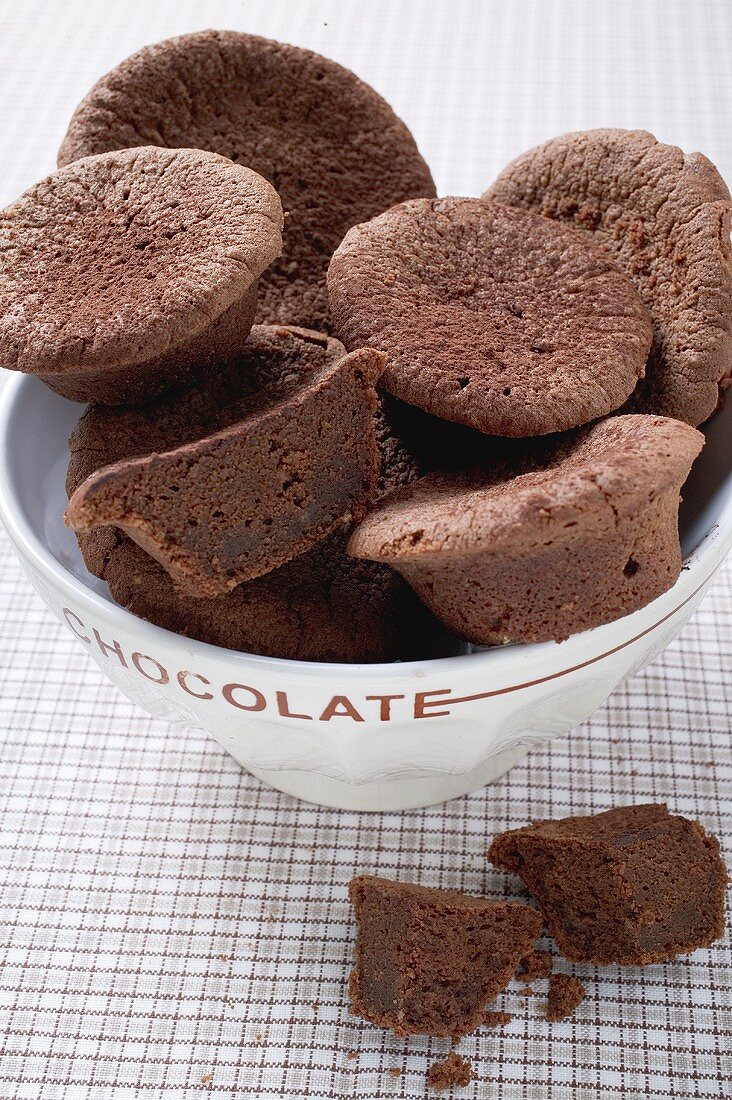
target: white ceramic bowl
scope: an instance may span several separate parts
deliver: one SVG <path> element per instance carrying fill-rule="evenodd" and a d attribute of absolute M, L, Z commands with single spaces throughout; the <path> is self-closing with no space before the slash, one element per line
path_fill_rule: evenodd
<path fill-rule="evenodd" d="M 570 730 L 587 718 L 628 674 L 638 670 L 666 647 L 700 603 L 732 540 L 732 471 L 728 441 L 732 432 L 732 403 L 708 426 L 706 446 L 684 491 L 682 527 L 686 565 L 674 587 L 640 611 L 557 644 L 518 645 L 429 661 L 375 665 L 320 664 L 271 659 L 218 648 L 177 635 L 147 623 L 114 604 L 103 584 L 85 570 L 73 536 L 62 522 L 68 435 L 82 410 L 49 391 L 36 379 L 13 375 L 0 396 L 0 513 L 31 583 L 55 615 L 72 631 L 110 680 L 143 709 L 182 727 L 203 727 L 246 768 L 272 786 L 304 799 L 332 806 L 368 810 L 400 809 L 436 803 L 478 788 L 504 773 L 536 743 Z"/>

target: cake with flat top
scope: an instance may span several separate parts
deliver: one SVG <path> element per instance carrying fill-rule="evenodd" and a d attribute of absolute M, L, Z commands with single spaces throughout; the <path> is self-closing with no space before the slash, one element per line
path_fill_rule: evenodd
<path fill-rule="evenodd" d="M 452 197 L 407 201 L 350 230 L 333 254 L 328 271 L 328 288 L 336 333 L 348 348 L 372 346 L 388 356 L 381 386 L 393 395 L 432 414 L 497 436 L 528 437 L 570 429 L 617 409 L 630 396 L 642 374 L 651 342 L 651 318 L 631 281 L 589 236 L 529 212 L 471 198 Z"/>
<path fill-rule="evenodd" d="M 644 131 L 608 128 L 564 134 L 524 153 L 505 167 L 483 198 L 506 203 L 578 229 L 596 241 L 633 282 L 646 305 L 653 321 L 653 343 L 644 374 L 630 402 L 632 410 L 673 416 L 698 426 L 720 406 L 721 394 L 732 379 L 732 249 L 729 244 L 732 207 L 729 190 L 714 165 L 699 152 L 686 153 Z"/>

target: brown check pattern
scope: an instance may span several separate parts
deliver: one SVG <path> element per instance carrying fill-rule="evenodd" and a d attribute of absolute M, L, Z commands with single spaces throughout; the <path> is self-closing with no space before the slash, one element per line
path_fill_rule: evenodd
<path fill-rule="evenodd" d="M 417 1100 L 426 1096 L 426 1068 L 450 1048 L 446 1040 L 398 1039 L 349 1016 L 346 991 L 353 936 L 345 885 L 356 871 L 376 872 L 492 896 L 521 896 L 517 883 L 487 866 L 483 853 L 495 831 L 539 817 L 598 811 L 618 803 L 660 799 L 718 834 L 732 863 L 732 568 L 728 566 L 681 636 L 651 667 L 628 682 L 583 728 L 532 753 L 497 784 L 430 810 L 373 815 L 321 810 L 262 787 L 202 733 L 176 731 L 136 710 L 105 681 L 79 644 L 46 613 L 0 538 L 0 1100 L 237 1100 L 241 1097 Z M 732 9 L 726 0 L 593 0 L 514 0 L 312 0 L 298 5 L 289 0 L 128 0 L 122 5 L 26 0 L 0 9 L 0 202 L 6 203 L 51 167 L 71 109 L 95 78 L 144 42 L 209 25 L 252 31 L 311 47 L 351 66 L 385 95 L 412 127 L 443 194 L 479 194 L 511 156 L 554 133 L 597 125 L 644 126 L 687 148 L 702 148 L 732 180 Z M 514 1014 L 506 1028 L 465 1037 L 457 1049 L 474 1064 L 475 1081 L 454 1096 L 506 1100 L 659 1100 L 732 1096 L 732 947 L 728 939 L 677 963 L 634 969 L 560 966 L 582 977 L 588 994 L 572 1020 L 550 1025 L 543 1018 L 546 983 L 536 982 L 529 997 L 514 983 L 495 1005 Z"/>
<path fill-rule="evenodd" d="M 727 568 L 678 641 L 645 672 L 631 680 L 582 728 L 531 755 L 493 787 L 436 808 L 380 815 L 345 813 L 302 804 L 262 786 L 203 734 L 181 733 L 140 713 L 108 684 L 71 636 L 47 614 L 16 565 L 3 535 L 0 604 L 4 614 L 0 653 L 0 1098 L 223 1097 L 423 1097 L 427 1066 L 450 1047 L 446 1040 L 397 1039 L 348 1015 L 347 987 L 353 936 L 345 885 L 355 872 L 368 871 L 494 896 L 521 896 L 519 883 L 487 866 L 483 853 L 495 831 L 538 817 L 597 811 L 617 803 L 658 799 L 704 822 L 732 853 L 732 684 L 732 569 Z M 725 1097 L 732 1072 L 732 951 L 729 939 L 675 963 L 642 969 L 560 965 L 581 977 L 589 993 L 572 1020 L 549 1025 L 542 1017 L 547 983 L 537 982 L 528 998 L 516 982 L 496 1005 L 515 1014 L 505 1029 L 464 1037 L 458 1049 L 473 1062 L 477 1078 L 460 1096 L 528 1100 L 571 1097 Z"/>

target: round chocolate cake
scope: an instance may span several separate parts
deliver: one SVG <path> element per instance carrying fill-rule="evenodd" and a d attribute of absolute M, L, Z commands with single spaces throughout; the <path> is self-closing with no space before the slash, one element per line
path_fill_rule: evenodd
<path fill-rule="evenodd" d="M 600 129 L 561 136 L 525 153 L 507 166 L 483 197 L 531 210 L 591 233 L 638 288 L 654 322 L 653 344 L 645 375 L 633 398 L 632 408 L 676 417 L 697 426 L 718 408 L 720 392 L 732 379 L 732 252 L 730 248 L 731 203 L 728 188 L 711 162 L 699 153 L 686 154 L 674 146 L 662 144 L 649 132 L 614 129 Z"/>
<path fill-rule="evenodd" d="M 429 475 L 386 498 L 353 533 L 347 548 L 352 555 L 391 565 L 399 570 L 438 617 L 457 634 L 483 645 L 556 640 L 610 621 L 644 606 L 674 584 L 682 567 L 678 527 L 679 490 L 703 444 L 703 435 L 680 421 L 646 415 L 614 416 L 515 458 L 481 469 Z"/>
<path fill-rule="evenodd" d="M 337 333 L 349 349 L 368 345 L 388 355 L 382 385 L 394 395 L 433 414 L 498 436 L 529 436 L 554 432 L 580 425 L 620 407 L 633 390 L 644 367 L 651 340 L 651 321 L 633 284 L 588 237 L 533 214 L 474 199 L 450 198 L 408 201 L 349 231 L 333 257 L 327 279 Z"/>
<path fill-rule="evenodd" d="M 198 150 L 168 150 L 146 147 L 84 158 L 39 182 L 0 214 L 0 364 L 38 376 L 54 390 L 73 400 L 112 404 L 139 401 L 204 371 L 208 363 L 228 359 L 239 350 L 253 321 L 258 276 L 281 251 L 282 210 L 276 193 L 263 177 L 220 156 Z"/>
<path fill-rule="evenodd" d="M 101 79 L 77 108 L 58 155 L 62 165 L 92 153 L 147 144 L 209 149 L 250 167 L 270 181 L 280 195 L 287 218 L 283 255 L 262 280 L 258 319 L 327 330 L 329 317 L 325 276 L 329 259 L 348 228 L 407 198 L 435 194 L 431 175 L 407 128 L 378 94 L 348 70 L 311 51 L 254 36 L 232 32 L 209 30 L 170 39 L 142 49 Z"/>

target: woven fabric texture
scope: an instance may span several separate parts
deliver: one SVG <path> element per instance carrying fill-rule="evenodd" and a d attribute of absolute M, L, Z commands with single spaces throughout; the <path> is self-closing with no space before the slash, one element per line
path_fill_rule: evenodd
<path fill-rule="evenodd" d="M 617 803 L 660 800 L 716 833 L 732 857 L 732 568 L 722 569 L 707 599 L 674 644 L 572 735 L 535 750 L 499 782 L 471 796 L 426 810 L 376 815 L 331 811 L 296 802 L 251 778 L 205 735 L 176 731 L 138 711 L 107 683 L 72 636 L 52 619 L 28 585 L 3 533 L 0 544 L 0 1092 L 2 1100 L 140 1100 L 147 1097 L 416 1098 L 427 1096 L 426 1070 L 451 1044 L 427 1038 L 400 1040 L 349 1015 L 346 990 L 354 935 L 345 888 L 355 872 L 373 872 L 495 896 L 521 896 L 518 884 L 488 867 L 484 853 L 495 831 L 540 817 L 599 811 Z M 512 155 L 557 132 L 597 125 L 644 126 L 688 149 L 701 148 L 732 180 L 732 8 L 723 0 L 475 2 L 339 2 L 135 0 L 116 5 L 5 1 L 0 12 L 0 203 L 8 201 L 52 167 L 71 110 L 94 79 L 144 42 L 209 25 L 252 31 L 314 48 L 352 67 L 386 96 L 413 129 L 443 193 L 479 194 Z M 474 1064 L 475 1080 L 455 1096 L 509 1100 L 732 1096 L 732 947 L 727 939 L 686 959 L 645 969 L 556 965 L 583 980 L 588 995 L 570 1021 L 550 1025 L 542 1018 L 547 986 L 537 981 L 528 997 L 514 983 L 496 1005 L 514 1013 L 507 1027 L 464 1038 L 457 1049 Z"/>

